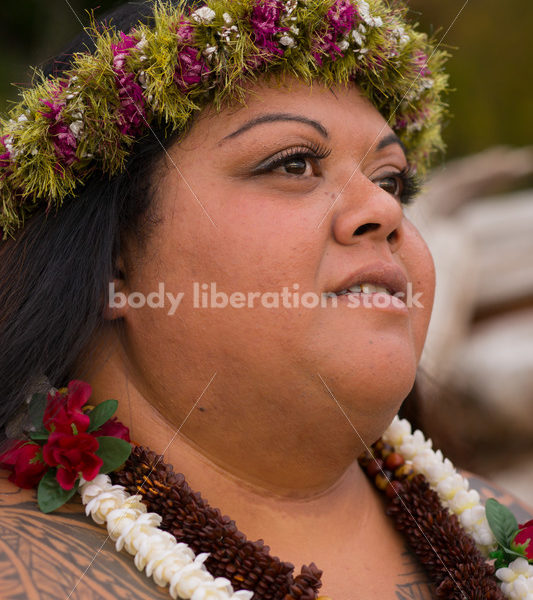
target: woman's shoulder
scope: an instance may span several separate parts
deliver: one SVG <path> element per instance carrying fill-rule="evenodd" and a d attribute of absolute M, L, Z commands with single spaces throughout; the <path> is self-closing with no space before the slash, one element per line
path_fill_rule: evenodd
<path fill-rule="evenodd" d="M 493 498 L 502 504 L 508 507 L 515 516 L 519 523 L 525 522 L 533 518 L 533 506 L 529 506 L 504 488 L 493 482 L 481 476 L 462 469 L 460 469 L 461 474 L 469 480 L 470 489 L 475 489 L 480 495 L 482 501 L 484 504 L 488 498 Z"/>
<path fill-rule="evenodd" d="M 35 490 L 21 490 L 7 480 L 7 472 L 0 470 L 0 587 L 3 599 L 16 598 L 47 599 L 51 598 L 92 599 L 134 599 L 145 600 L 159 598 L 168 598 L 168 594 L 135 568 L 131 557 L 123 552 L 117 553 L 104 528 L 96 525 L 85 516 L 81 502 L 71 502 L 60 510 L 48 515 L 38 510 Z"/>

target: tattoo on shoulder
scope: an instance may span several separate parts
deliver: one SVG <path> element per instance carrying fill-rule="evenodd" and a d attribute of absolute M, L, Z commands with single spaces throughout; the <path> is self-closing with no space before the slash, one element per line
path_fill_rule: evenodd
<path fill-rule="evenodd" d="M 72 600 L 107 600 L 117 599 L 150 600 L 168 598 L 168 593 L 154 584 L 152 580 L 136 570 L 131 557 L 123 552 L 117 553 L 104 528 L 95 525 L 85 517 L 81 503 L 69 506 L 51 515 L 45 515 L 38 510 L 34 492 L 16 489 L 0 475 L 0 588 L 3 600 L 56 600 L 63 597 Z"/>
<path fill-rule="evenodd" d="M 403 568 L 396 585 L 396 600 L 432 600 L 434 597 L 434 588 L 430 582 L 428 577 L 421 565 L 407 546 L 402 555 L 403 562 L 402 563 Z"/>

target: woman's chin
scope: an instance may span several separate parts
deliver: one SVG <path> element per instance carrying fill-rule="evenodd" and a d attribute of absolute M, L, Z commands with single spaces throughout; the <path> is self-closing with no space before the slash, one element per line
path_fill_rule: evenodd
<path fill-rule="evenodd" d="M 340 356 L 329 355 L 322 360 L 317 368 L 317 372 L 325 391 L 333 401 L 332 395 L 342 407 L 346 407 L 353 415 L 372 416 L 384 411 L 392 417 L 398 410 L 401 404 L 413 387 L 416 375 L 417 365 L 416 353 L 413 348 L 400 344 L 395 347 L 388 346 L 386 351 L 379 351 L 371 345 L 365 354 L 358 350 L 357 355 L 346 352 Z"/>
<path fill-rule="evenodd" d="M 337 383 L 347 385 L 351 384 L 358 390 L 363 382 L 366 388 L 386 391 L 385 388 L 398 387 L 402 390 L 407 386 L 407 394 L 414 379 L 418 362 L 418 345 L 410 328 L 374 330 L 366 327 L 360 327 L 353 332 L 346 330 L 329 331 L 327 335 L 322 335 L 315 345 L 316 353 L 313 363 L 317 371 L 328 374 Z"/>

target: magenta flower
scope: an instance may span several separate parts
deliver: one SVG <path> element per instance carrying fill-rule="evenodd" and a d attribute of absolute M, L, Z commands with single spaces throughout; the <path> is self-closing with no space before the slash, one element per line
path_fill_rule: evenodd
<path fill-rule="evenodd" d="M 425 120 L 428 118 L 429 114 L 428 108 L 421 108 L 417 111 L 414 109 L 397 116 L 394 123 L 394 129 L 408 129 L 416 131 L 422 129 Z"/>
<path fill-rule="evenodd" d="M 174 75 L 174 80 L 180 91 L 186 92 L 189 87 L 201 82 L 204 76 L 209 72 L 209 68 L 197 49 L 192 46 L 194 39 L 194 27 L 190 22 L 182 18 L 176 29 L 176 36 L 179 42 L 177 63 Z"/>
<path fill-rule="evenodd" d="M 361 20 L 361 18 L 354 6 L 347 0 L 337 0 L 329 9 L 327 15 L 327 24 L 325 29 L 321 35 L 319 40 L 316 44 L 316 51 L 312 53 L 318 64 L 322 67 L 323 58 L 323 54 L 328 54 L 333 62 L 343 52 L 336 43 L 341 37 L 349 33 Z"/>
<path fill-rule="evenodd" d="M 415 51 L 413 58 L 413 64 L 414 62 L 416 72 L 422 77 L 427 77 L 431 76 L 431 70 L 429 69 L 427 64 L 428 58 L 424 52 L 420 51 Z"/>
<path fill-rule="evenodd" d="M 0 138 L 0 143 L 4 146 L 5 152 L 1 154 L 0 155 L 0 168 L 3 169 L 8 169 L 10 165 L 11 154 L 10 153 L 5 143 L 5 141 L 9 136 L 8 134 L 1 137 Z"/>
<path fill-rule="evenodd" d="M 376 48 L 376 52 L 372 56 L 372 61 L 375 65 L 377 69 L 382 70 L 385 68 L 385 57 L 387 53 L 386 49 L 383 46 L 379 45 Z"/>
<path fill-rule="evenodd" d="M 327 15 L 329 26 L 337 37 L 346 34 L 354 28 L 356 20 L 356 16 L 360 21 L 360 18 L 354 6 L 350 2 L 349 0 L 338 0 L 330 8 Z"/>
<path fill-rule="evenodd" d="M 125 70 L 125 63 L 132 49 L 136 47 L 137 41 L 132 37 L 121 32 L 121 42 L 112 45 L 113 59 L 113 69 L 115 73 L 120 103 L 120 107 L 117 121 L 120 132 L 124 135 L 128 135 L 135 136 L 141 133 L 145 124 L 145 102 L 142 87 L 136 82 L 134 74 Z"/>
<path fill-rule="evenodd" d="M 407 119 L 404 117 L 400 117 L 402 118 L 397 118 L 395 121 L 394 128 L 397 129 L 404 129 L 407 127 L 408 123 Z"/>
<path fill-rule="evenodd" d="M 129 55 L 132 48 L 135 48 L 137 41 L 133 37 L 120 32 L 121 41 L 117 44 L 112 44 L 111 47 L 113 54 L 113 66 L 115 70 L 120 70 L 124 68 L 125 62 Z"/>
<path fill-rule="evenodd" d="M 284 52 L 275 38 L 276 34 L 281 32 L 288 31 L 288 27 L 283 27 L 279 25 L 280 18 L 284 8 L 284 4 L 279 0 L 268 0 L 264 2 L 258 2 L 254 7 L 251 14 L 250 21 L 253 31 L 254 42 L 257 47 L 265 50 L 269 53 L 280 55 Z"/>
<path fill-rule="evenodd" d="M 188 46 L 178 50 L 178 60 L 175 71 L 174 80 L 181 92 L 185 92 L 191 86 L 200 83 L 202 79 L 209 71 L 209 69 L 202 57 L 198 57 L 199 51 L 195 48 Z"/>
<path fill-rule="evenodd" d="M 191 44 L 193 41 L 193 37 L 194 29 L 193 25 L 189 22 L 181 19 L 179 24 L 176 30 L 176 36 L 178 41 L 184 44 Z"/>
<path fill-rule="evenodd" d="M 57 87 L 53 95 L 51 100 L 41 100 L 44 105 L 48 107 L 48 111 L 42 111 L 39 113 L 50 121 L 49 133 L 53 143 L 55 154 L 65 166 L 69 166 L 78 160 L 76 156 L 77 141 L 74 135 L 67 125 L 62 119 L 62 112 L 65 106 L 65 101 L 58 99 L 64 88 L 69 85 L 65 82 L 61 82 Z"/>

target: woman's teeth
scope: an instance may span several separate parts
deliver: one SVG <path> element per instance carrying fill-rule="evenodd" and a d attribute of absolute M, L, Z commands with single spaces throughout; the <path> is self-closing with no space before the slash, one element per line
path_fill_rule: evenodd
<path fill-rule="evenodd" d="M 364 283 L 359 285 L 355 285 L 336 293 L 336 295 L 343 295 L 353 293 L 362 293 L 366 294 L 377 293 L 386 293 L 390 295 L 389 291 L 386 288 L 368 283 Z"/>

